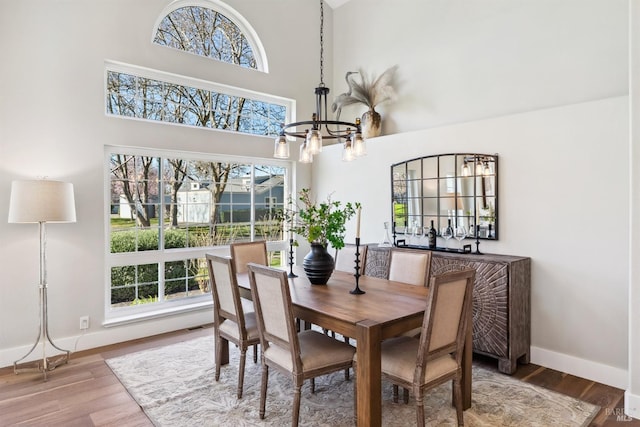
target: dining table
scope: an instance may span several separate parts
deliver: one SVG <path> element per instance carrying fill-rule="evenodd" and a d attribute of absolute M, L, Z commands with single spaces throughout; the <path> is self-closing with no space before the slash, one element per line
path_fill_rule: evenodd
<path fill-rule="evenodd" d="M 301 267 L 294 265 L 293 270 L 297 277 L 289 278 L 291 298 L 296 318 L 356 340 L 356 353 L 357 425 L 371 427 L 380 426 L 382 417 L 381 345 L 382 341 L 421 326 L 423 320 L 429 288 L 367 276 L 360 276 L 358 280 L 359 288 L 366 293 L 360 294 L 349 293 L 356 287 L 356 279 L 354 274 L 335 270 L 326 285 L 315 285 L 310 283 Z M 471 327 L 469 327 L 465 342 L 462 372 L 463 408 L 468 409 L 471 405 L 471 377 L 472 343 Z M 251 298 L 249 279 L 247 273 L 240 273 L 237 278 L 242 297 Z M 228 362 L 228 343 L 223 343 L 223 364 Z"/>

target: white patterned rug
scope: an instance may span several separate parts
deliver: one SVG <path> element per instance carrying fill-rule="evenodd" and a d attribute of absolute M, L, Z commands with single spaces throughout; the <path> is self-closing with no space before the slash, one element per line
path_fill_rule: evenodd
<path fill-rule="evenodd" d="M 214 381 L 213 336 L 199 338 L 163 347 L 143 351 L 107 360 L 109 366 L 156 426 L 235 426 L 282 426 L 291 424 L 292 387 L 290 380 L 274 371 L 270 372 L 265 421 L 259 419 L 260 364 L 254 364 L 252 350 L 248 350 L 243 399 L 237 400 L 236 392 L 239 351 L 230 344 L 230 364 L 222 367 L 220 381 Z M 465 426 L 541 426 L 587 426 L 599 410 L 597 406 L 517 380 L 505 375 L 473 366 L 472 407 L 464 412 Z M 303 387 L 301 403 L 300 424 L 304 426 L 354 426 L 353 393 L 353 379 L 345 382 L 343 371 L 316 379 L 316 394 L 311 394 L 308 386 Z M 427 393 L 425 400 L 426 425 L 431 426 L 456 426 L 455 410 L 451 405 L 451 385 L 447 383 Z M 415 405 L 412 397 L 408 405 L 392 402 L 390 384 L 383 383 L 382 426 L 404 426 L 415 425 Z"/>

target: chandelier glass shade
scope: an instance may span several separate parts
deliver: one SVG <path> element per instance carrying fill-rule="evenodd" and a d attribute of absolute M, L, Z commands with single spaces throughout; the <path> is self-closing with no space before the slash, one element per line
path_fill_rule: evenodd
<path fill-rule="evenodd" d="M 290 157 L 289 141 L 301 139 L 299 162 L 304 163 L 312 163 L 314 155 L 321 153 L 324 140 L 336 140 L 343 143 L 343 160 L 348 161 L 366 154 L 366 145 L 361 129 L 360 119 L 350 122 L 328 119 L 328 96 L 330 89 L 323 83 L 323 26 L 324 22 L 323 1 L 320 0 L 320 83 L 315 89 L 315 111 L 310 120 L 284 124 L 279 135 L 275 138 L 274 157 L 285 159 Z M 348 150 L 350 154 L 346 154 Z"/>

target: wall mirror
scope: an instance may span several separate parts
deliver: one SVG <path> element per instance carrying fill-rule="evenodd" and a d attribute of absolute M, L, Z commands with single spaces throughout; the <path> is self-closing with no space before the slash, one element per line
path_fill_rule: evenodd
<path fill-rule="evenodd" d="M 391 166 L 392 194 L 392 216 L 397 232 L 421 234 L 425 227 L 429 227 L 432 220 L 439 236 L 442 229 L 451 223 L 452 227 L 462 226 L 466 227 L 468 237 L 484 239 L 498 239 L 498 156 L 474 153 L 456 153 L 430 156 L 408 160 Z"/>

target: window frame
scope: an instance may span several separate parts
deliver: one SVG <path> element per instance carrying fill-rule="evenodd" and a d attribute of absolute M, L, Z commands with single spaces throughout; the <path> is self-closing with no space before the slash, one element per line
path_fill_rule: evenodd
<path fill-rule="evenodd" d="M 248 21 L 238 12 L 235 9 L 219 0 L 178 0 L 169 4 L 162 10 L 152 28 L 151 41 L 152 45 L 176 50 L 167 46 L 159 45 L 154 42 L 158 28 L 165 17 L 175 10 L 185 7 L 195 6 L 210 9 L 220 13 L 233 22 L 243 34 L 250 45 L 253 52 L 256 63 L 256 69 L 248 68 L 246 69 L 268 73 L 269 71 L 268 62 L 266 52 L 262 43 L 257 33 Z M 202 56 L 210 60 L 236 66 L 238 65 L 225 62 Z M 193 55 L 200 56 L 191 52 L 177 49 L 179 51 Z"/>
<path fill-rule="evenodd" d="M 295 121 L 296 101 L 291 99 L 215 82 L 185 76 L 111 60 L 105 60 L 104 75 L 104 113 L 106 117 L 128 120 L 133 120 L 200 129 L 220 132 L 254 136 L 273 139 L 272 135 L 262 135 L 212 127 L 205 127 L 159 120 L 155 120 L 109 113 L 107 108 L 108 90 L 108 72 L 126 73 L 138 77 L 159 80 L 166 83 L 196 88 L 232 96 L 240 97 L 267 103 L 280 105 L 285 107 L 285 122 L 289 123 Z"/>
<path fill-rule="evenodd" d="M 104 307 L 105 319 L 103 326 L 107 327 L 197 310 L 211 307 L 212 299 L 210 294 L 168 300 L 158 304 L 145 304 L 114 309 L 111 305 L 111 267 L 150 264 L 158 264 L 159 294 L 163 295 L 164 285 L 164 266 L 166 262 L 179 261 L 191 258 L 204 258 L 205 253 L 215 253 L 221 255 L 229 255 L 229 245 L 162 249 L 146 251 L 111 253 L 111 176 L 110 159 L 113 154 L 123 154 L 139 156 L 149 156 L 161 158 L 183 158 L 191 160 L 219 161 L 224 162 L 257 165 L 272 165 L 286 168 L 285 193 L 293 193 L 293 180 L 295 165 L 292 161 L 244 156 L 213 154 L 180 150 L 129 147 L 110 145 L 105 145 L 103 154 L 104 170 L 104 200 L 104 231 L 105 241 L 104 245 L 105 261 L 104 284 Z M 289 249 L 287 240 L 267 241 L 268 251 L 285 251 Z M 251 193 L 251 233 L 254 233 L 255 218 L 253 214 L 255 205 L 255 193 Z M 250 175 L 254 180 L 254 167 Z"/>

